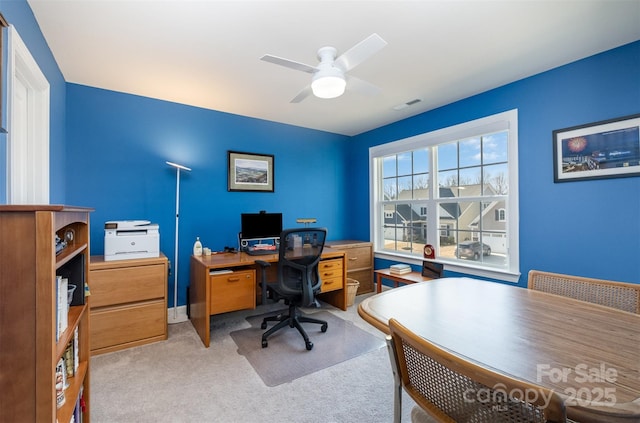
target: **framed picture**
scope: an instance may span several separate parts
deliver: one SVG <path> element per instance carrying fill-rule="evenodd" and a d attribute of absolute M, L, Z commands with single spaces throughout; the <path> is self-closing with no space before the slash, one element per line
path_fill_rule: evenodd
<path fill-rule="evenodd" d="M 570 181 L 635 176 L 640 175 L 640 114 L 578 126 L 553 131 L 554 157 L 554 182 L 566 182 Z"/>
<path fill-rule="evenodd" d="M 232 151 L 228 151 L 228 191 L 246 191 L 269 192 L 274 192 L 274 155 L 269 155 L 248 153 Z"/>

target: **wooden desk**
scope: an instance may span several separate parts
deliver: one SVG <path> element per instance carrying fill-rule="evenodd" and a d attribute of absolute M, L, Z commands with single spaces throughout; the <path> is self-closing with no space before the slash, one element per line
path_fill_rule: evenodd
<path fill-rule="evenodd" d="M 458 355 L 462 356 L 480 365 L 525 381 L 553 389 L 569 400 L 598 400 L 610 406 L 587 405 L 592 410 L 599 409 L 624 415 L 625 410 L 640 413 L 640 315 L 542 292 L 501 284 L 466 278 L 442 278 L 423 284 L 413 284 L 388 291 L 366 299 L 359 305 L 358 312 L 364 320 L 386 333 L 389 318 L 393 317 L 410 330 Z M 568 407 L 568 417 L 575 416 L 576 410 Z"/>
<path fill-rule="evenodd" d="M 190 266 L 190 284 L 189 295 L 190 319 L 205 346 L 209 348 L 210 340 L 210 315 L 230 311 L 255 308 L 257 283 L 260 277 L 255 261 L 260 260 L 276 264 L 279 258 L 278 254 L 254 256 L 242 253 L 224 253 L 207 256 L 192 256 Z M 321 256 L 322 262 L 328 263 L 335 260 L 337 270 L 341 275 L 342 284 L 334 283 L 328 292 L 321 293 L 318 298 L 343 310 L 347 309 L 347 290 L 345 285 L 346 273 L 345 252 L 325 247 Z M 230 289 L 221 288 L 217 293 L 212 288 L 213 280 L 219 276 L 209 272 L 223 269 L 229 269 L 242 274 L 243 278 L 252 275 L 252 288 L 249 293 L 244 283 L 241 292 L 236 288 Z M 259 296 L 264 299 L 264 292 Z M 330 281 L 336 281 L 334 276 Z"/>
<path fill-rule="evenodd" d="M 390 269 L 381 269 L 379 270 L 375 270 L 376 277 L 377 293 L 382 293 L 382 279 L 388 279 L 394 281 L 394 287 L 398 287 L 398 283 L 409 284 L 429 281 L 433 279 L 431 278 L 422 276 L 421 272 L 414 271 L 404 274 L 395 274 L 390 272 Z"/>

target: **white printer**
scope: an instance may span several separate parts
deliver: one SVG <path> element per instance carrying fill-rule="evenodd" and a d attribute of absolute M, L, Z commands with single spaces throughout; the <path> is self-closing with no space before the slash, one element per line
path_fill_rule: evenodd
<path fill-rule="evenodd" d="M 104 257 L 105 261 L 159 257 L 159 226 L 148 221 L 144 220 L 128 220 L 124 221 L 107 221 L 105 224 Z"/>

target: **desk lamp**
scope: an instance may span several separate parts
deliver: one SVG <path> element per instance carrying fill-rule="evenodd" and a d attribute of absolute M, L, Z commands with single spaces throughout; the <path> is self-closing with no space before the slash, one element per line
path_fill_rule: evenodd
<path fill-rule="evenodd" d="M 191 171 L 191 169 L 185 166 L 171 162 L 167 161 L 165 162 L 176 169 L 176 195 L 175 234 L 175 242 L 174 269 L 174 301 L 173 305 L 174 315 L 174 323 L 177 323 L 177 302 L 178 280 L 178 245 L 179 223 L 179 200 L 180 178 L 180 170 Z"/>
<path fill-rule="evenodd" d="M 307 229 L 312 223 L 316 223 L 318 219 L 314 218 L 300 218 L 296 219 L 296 223 L 301 223 L 305 225 Z M 310 246 L 311 244 L 311 239 L 310 241 L 308 233 L 305 237 L 305 238 L 303 246 Z"/>
<path fill-rule="evenodd" d="M 305 225 L 305 227 L 307 227 L 312 223 L 316 223 L 318 219 L 314 218 L 299 218 L 295 220 L 297 223 L 301 223 Z"/>

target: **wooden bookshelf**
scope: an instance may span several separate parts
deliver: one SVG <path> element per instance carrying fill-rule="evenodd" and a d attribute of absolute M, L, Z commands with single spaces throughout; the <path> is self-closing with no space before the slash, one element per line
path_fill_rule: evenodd
<path fill-rule="evenodd" d="M 4 369 L 0 374 L 0 408 L 3 420 L 69 423 L 81 393 L 85 407 L 82 416 L 83 423 L 90 422 L 90 387 L 89 306 L 81 297 L 89 272 L 89 215 L 91 209 L 58 205 L 24 205 L 10 206 L 2 205 L 0 209 L 0 317 L 0 356 Z M 78 332 L 78 367 L 74 376 L 68 379 L 69 385 L 64 391 L 65 403 L 58 409 L 56 401 L 56 365 L 63 355 L 68 343 L 73 340 L 76 328 Z M 56 275 L 73 278 L 70 282 L 77 286 L 74 301 L 68 311 L 68 326 L 56 339 L 58 298 L 56 288 Z M 56 235 L 67 242 L 66 247 L 56 255 Z"/>

